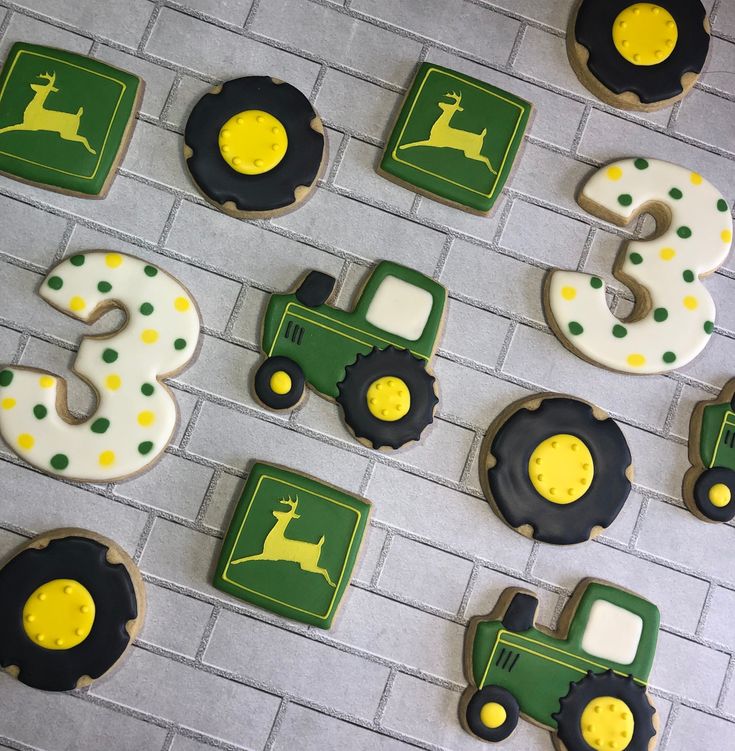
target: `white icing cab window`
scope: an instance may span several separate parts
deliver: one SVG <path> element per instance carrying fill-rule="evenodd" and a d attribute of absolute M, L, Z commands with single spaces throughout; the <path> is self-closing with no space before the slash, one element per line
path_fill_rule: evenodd
<path fill-rule="evenodd" d="M 623 665 L 627 665 L 633 662 L 636 656 L 643 627 L 643 622 L 641 617 L 605 600 L 598 600 L 593 604 L 581 645 L 583 650 L 593 656 Z"/>
<path fill-rule="evenodd" d="M 385 331 L 411 341 L 419 340 L 432 310 L 433 300 L 432 296 L 428 291 L 393 276 L 386 276 L 379 287 L 368 308 L 366 319 L 369 323 Z"/>

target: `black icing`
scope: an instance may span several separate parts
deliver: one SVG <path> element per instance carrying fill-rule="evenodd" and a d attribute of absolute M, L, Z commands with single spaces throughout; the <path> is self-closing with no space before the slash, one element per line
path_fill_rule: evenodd
<path fill-rule="evenodd" d="M 74 536 L 53 540 L 43 549 L 27 548 L 8 562 L 0 571 L 0 601 L 2 608 L 0 619 L 0 667 L 14 666 L 19 668 L 18 680 L 30 686 L 47 691 L 67 691 L 75 688 L 79 678 L 86 675 L 96 679 L 109 670 L 127 648 L 129 641 L 126 623 L 137 618 L 138 606 L 134 585 L 126 568 L 121 564 L 109 564 L 106 559 L 108 548 L 99 542 L 88 538 Z M 49 650 L 35 644 L 25 633 L 22 620 L 22 611 L 29 596 L 42 584 L 60 578 L 73 579 L 86 587 L 95 602 L 95 619 L 89 636 L 77 646 L 67 650 Z"/>
<path fill-rule="evenodd" d="M 714 468 L 705 470 L 697 479 L 694 484 L 693 495 L 695 506 L 704 517 L 714 522 L 728 522 L 735 517 L 735 471 L 725 468 Z M 712 487 L 720 483 L 726 485 L 731 492 L 732 501 L 723 507 L 716 507 L 709 499 L 709 492 Z"/>
<path fill-rule="evenodd" d="M 515 697 L 507 690 L 498 686 L 487 686 L 474 694 L 468 702 L 465 715 L 467 726 L 473 734 L 484 740 L 492 742 L 499 742 L 510 736 L 518 724 L 520 711 L 519 704 Z M 506 710 L 506 720 L 502 725 L 496 728 L 489 728 L 480 720 L 482 707 L 489 702 L 498 703 Z"/>
<path fill-rule="evenodd" d="M 649 66 L 638 66 L 625 59 L 616 49 L 612 35 L 613 23 L 620 12 L 633 4 L 633 0 L 583 0 L 577 14 L 574 31 L 576 41 L 589 51 L 589 58 L 586 65 L 592 75 L 609 90 L 616 94 L 621 94 L 627 91 L 635 92 L 643 103 L 652 104 L 670 99 L 682 93 L 681 77 L 686 73 L 700 73 L 708 53 L 710 38 L 704 27 L 706 12 L 700 0 L 656 0 L 656 4 L 665 9 L 673 16 L 678 28 L 678 40 L 672 52 L 662 63 Z"/>
<path fill-rule="evenodd" d="M 622 432 L 612 419 L 597 420 L 590 405 L 570 397 L 547 397 L 536 411 L 523 407 L 514 412 L 495 434 L 489 450 L 497 462 L 487 473 L 489 488 L 495 505 L 508 524 L 515 528 L 528 524 L 532 525 L 534 539 L 555 544 L 574 544 L 588 540 L 594 526 L 608 527 L 620 512 L 632 487 L 625 473 L 631 462 L 630 452 Z M 541 496 L 534 487 L 528 475 L 528 464 L 535 447 L 547 438 L 562 433 L 578 436 L 587 446 L 594 461 L 594 476 L 586 493 L 576 501 L 565 505 L 552 503 Z"/>
<path fill-rule="evenodd" d="M 296 362 L 285 356 L 275 356 L 267 359 L 260 365 L 255 375 L 254 386 L 257 397 L 265 406 L 278 410 L 291 408 L 297 404 L 302 397 L 305 386 L 305 378 L 302 369 Z M 271 378 L 276 371 L 285 371 L 291 378 L 291 390 L 285 394 L 278 394 L 272 391 L 270 384 Z"/>
<path fill-rule="evenodd" d="M 515 632 L 523 632 L 531 629 L 534 625 L 535 617 L 538 606 L 538 598 L 534 595 L 526 593 L 518 592 L 514 594 L 502 619 L 503 628 Z"/>
<path fill-rule="evenodd" d="M 325 147 L 324 135 L 314 130 L 310 124 L 317 115 L 306 97 L 295 87 L 287 83 L 276 84 L 269 76 L 255 76 L 231 80 L 223 84 L 221 93 L 206 93 L 194 107 L 187 122 L 184 137 L 193 154 L 187 161 L 188 168 L 194 180 L 204 194 L 218 204 L 232 201 L 240 212 L 267 212 L 290 206 L 295 203 L 294 190 L 299 186 L 311 186 L 317 178 Z M 288 144 L 285 156 L 273 170 L 257 175 L 241 174 L 231 168 L 222 157 L 217 142 L 222 125 L 235 114 L 250 109 L 263 110 L 277 118 L 286 129 Z"/>
<path fill-rule="evenodd" d="M 298 301 L 308 307 L 317 307 L 325 303 L 330 297 L 334 289 L 336 282 L 336 278 L 319 271 L 311 270 L 300 285 L 295 294 Z"/>
<path fill-rule="evenodd" d="M 560 711 L 553 716 L 557 723 L 557 735 L 568 751 L 590 751 L 590 746 L 582 737 L 581 716 L 589 702 L 598 697 L 612 697 L 624 701 L 632 713 L 634 721 L 633 735 L 626 747 L 626 751 L 648 751 L 650 740 L 656 733 L 652 718 L 655 712 L 642 686 L 634 682 L 630 676 L 621 676 L 609 670 L 599 674 L 589 673 L 579 681 L 571 684 L 568 694 L 560 700 Z"/>
<path fill-rule="evenodd" d="M 345 377 L 338 385 L 337 401 L 343 409 L 345 421 L 357 437 L 366 440 L 376 449 L 385 446 L 396 449 L 412 441 L 417 441 L 426 427 L 432 423 L 434 409 L 438 401 L 434 388 L 435 378 L 426 371 L 424 361 L 405 350 L 389 346 L 382 350 L 374 349 L 366 355 L 358 354 L 356 361 L 345 369 Z M 402 379 L 409 388 L 411 401 L 409 412 L 400 419 L 392 422 L 382 421 L 372 415 L 368 408 L 367 391 L 372 382 L 384 376 L 396 376 Z"/>

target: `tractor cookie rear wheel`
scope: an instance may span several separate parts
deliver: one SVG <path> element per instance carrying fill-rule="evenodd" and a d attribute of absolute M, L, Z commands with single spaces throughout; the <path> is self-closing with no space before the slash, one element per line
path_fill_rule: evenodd
<path fill-rule="evenodd" d="M 255 374 L 254 385 L 256 396 L 265 406 L 278 410 L 293 408 L 302 398 L 305 386 L 305 379 L 301 367 L 291 359 L 283 356 L 268 357 L 259 367 Z"/>
<path fill-rule="evenodd" d="M 395 449 L 420 438 L 422 432 L 432 422 L 434 410 L 438 400 L 435 390 L 435 378 L 427 372 L 424 362 L 406 350 L 389 347 L 382 350 L 374 349 L 366 355 L 359 354 L 354 363 L 346 368 L 344 379 L 339 383 L 337 401 L 343 409 L 345 421 L 357 438 L 366 441 L 374 448 L 388 447 Z"/>
<path fill-rule="evenodd" d="M 705 470 L 697 479 L 694 484 L 693 495 L 696 507 L 703 516 L 714 522 L 727 522 L 735 518 L 735 472 L 726 468 L 714 468 Z"/>
<path fill-rule="evenodd" d="M 504 740 L 510 736 L 518 724 L 520 710 L 518 702 L 514 696 L 507 690 L 498 686 L 487 686 L 474 694 L 469 701 L 466 708 L 465 719 L 467 726 L 473 734 L 486 741 L 497 742 Z"/>

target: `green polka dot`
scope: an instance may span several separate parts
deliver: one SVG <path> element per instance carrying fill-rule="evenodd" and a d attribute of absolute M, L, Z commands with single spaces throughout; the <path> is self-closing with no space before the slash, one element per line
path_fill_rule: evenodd
<path fill-rule="evenodd" d="M 150 277 L 154 277 L 157 275 L 158 271 L 159 270 L 155 267 L 150 265 L 146 265 L 144 269 L 145 274 Z"/>
<path fill-rule="evenodd" d="M 575 321 L 570 322 L 568 327 L 571 334 L 576 336 L 582 334 L 584 330 L 581 324 Z"/>
<path fill-rule="evenodd" d="M 664 308 L 656 308 L 654 311 L 654 320 L 657 322 L 662 322 L 668 319 L 668 311 Z"/>
<path fill-rule="evenodd" d="M 174 347 L 176 350 L 180 350 L 184 349 L 187 345 L 187 343 L 185 339 L 181 338 L 177 338 L 174 343 Z"/>
<path fill-rule="evenodd" d="M 704 330 L 706 334 L 711 335 L 714 329 L 714 323 L 711 321 L 706 321 L 704 324 Z"/>
<path fill-rule="evenodd" d="M 70 263 L 75 266 L 78 267 L 82 266 L 85 262 L 85 255 L 75 255 L 70 258 Z"/>
<path fill-rule="evenodd" d="M 106 432 L 109 427 L 110 423 L 109 419 L 103 418 L 99 418 L 94 421 L 90 427 L 91 431 L 98 434 L 102 434 Z"/>
<path fill-rule="evenodd" d="M 597 289 L 601 288 L 603 285 L 603 283 L 601 279 L 593 276 L 590 280 L 590 284 L 592 288 Z"/>
<path fill-rule="evenodd" d="M 51 289 L 56 290 L 60 290 L 63 285 L 63 280 L 57 276 L 53 276 L 48 279 L 48 285 Z"/>
<path fill-rule="evenodd" d="M 627 194 L 622 194 L 618 196 L 618 200 L 619 204 L 626 207 L 631 205 L 633 200 L 631 195 Z"/>
<path fill-rule="evenodd" d="M 663 354 L 663 361 L 666 363 L 672 363 L 676 360 L 676 356 L 674 352 L 668 351 Z"/>
<path fill-rule="evenodd" d="M 154 386 L 149 383 L 143 383 L 141 387 L 141 391 L 144 396 L 151 396 L 154 392 Z"/>
<path fill-rule="evenodd" d="M 642 158 L 638 158 L 634 160 L 634 165 L 638 170 L 643 170 L 647 169 L 649 165 L 648 161 Z"/>
<path fill-rule="evenodd" d="M 618 324 L 613 326 L 612 332 L 614 337 L 619 338 L 624 338 L 628 332 L 625 326 Z"/>
<path fill-rule="evenodd" d="M 149 302 L 145 302 L 140 306 L 139 310 L 141 314 L 147 316 L 152 314 L 154 310 L 154 306 Z"/>
<path fill-rule="evenodd" d="M 682 199 L 683 195 L 682 191 L 678 188 L 674 187 L 676 188 L 672 188 L 669 192 L 669 196 L 674 199 L 677 200 Z"/>
<path fill-rule="evenodd" d="M 54 455 L 51 459 L 50 462 L 51 467 L 56 470 L 63 470 L 67 468 L 69 464 L 69 458 L 64 454 L 59 453 Z"/>
<path fill-rule="evenodd" d="M 685 282 L 690 283 L 694 281 L 695 277 L 695 276 L 692 270 L 685 270 L 682 274 L 682 276 Z"/>
<path fill-rule="evenodd" d="M 112 348 L 108 348 L 103 351 L 102 358 L 104 362 L 109 364 L 115 362 L 118 358 L 118 352 Z"/>
<path fill-rule="evenodd" d="M 4 370 L 0 372 L 0 386 L 5 387 L 9 386 L 13 382 L 14 374 L 9 370 Z"/>
<path fill-rule="evenodd" d="M 631 262 L 635 265 L 639 265 L 643 260 L 642 256 L 638 253 L 634 252 L 630 254 L 629 258 Z"/>
<path fill-rule="evenodd" d="M 138 446 L 138 450 L 141 455 L 147 455 L 151 451 L 153 447 L 153 443 L 150 441 L 143 441 Z"/>
<path fill-rule="evenodd" d="M 728 208 L 728 206 L 725 200 L 721 198 L 719 198 L 716 205 L 719 212 L 726 212 Z"/>
<path fill-rule="evenodd" d="M 100 281 L 97 286 L 98 291 L 102 293 L 106 293 L 111 291 L 112 286 L 109 282 L 105 281 Z"/>
<path fill-rule="evenodd" d="M 47 414 L 47 408 L 41 404 L 36 404 L 33 409 L 33 413 L 36 418 L 40 420 L 45 418 Z"/>
<path fill-rule="evenodd" d="M 691 237 L 692 233 L 691 229 L 686 226 L 681 226 L 675 231 L 680 238 L 685 239 Z"/>

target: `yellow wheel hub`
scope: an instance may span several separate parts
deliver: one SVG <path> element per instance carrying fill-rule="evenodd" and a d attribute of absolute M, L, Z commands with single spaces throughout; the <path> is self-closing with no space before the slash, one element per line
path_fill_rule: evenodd
<path fill-rule="evenodd" d="M 79 582 L 69 579 L 55 579 L 40 586 L 31 594 L 24 606 L 22 616 L 24 629 L 28 637 L 37 645 L 50 650 L 64 650 L 73 648 L 84 641 L 90 633 L 95 617 L 95 603 L 89 591 Z"/>
<path fill-rule="evenodd" d="M 396 376 L 384 376 L 371 383 L 368 389 L 367 396 L 368 409 L 373 416 L 380 420 L 390 422 L 398 420 L 405 416 L 409 411 L 411 403 L 410 392 L 405 382 Z"/>
<path fill-rule="evenodd" d="M 221 155 L 230 167 L 239 173 L 251 175 L 262 174 L 271 170 L 278 165 L 285 155 L 288 147 L 288 139 L 286 131 L 281 122 L 271 114 L 260 110 L 246 110 L 231 117 L 221 128 L 218 141 Z"/>
<path fill-rule="evenodd" d="M 482 724 L 491 729 L 495 729 L 502 726 L 506 721 L 507 717 L 507 713 L 505 709 L 501 704 L 494 702 L 488 702 L 481 707 L 480 714 L 480 720 Z"/>
<path fill-rule="evenodd" d="M 584 741 L 594 749 L 598 749 L 606 751 L 624 751 L 632 741 L 635 724 L 632 712 L 625 702 L 617 698 L 607 696 L 593 698 L 585 708 L 580 718 L 580 727 Z"/>
<path fill-rule="evenodd" d="M 563 505 L 577 501 L 588 491 L 594 475 L 594 466 L 591 454 L 585 443 L 578 437 L 568 434 L 556 434 L 539 443 L 531 455 L 528 466 L 529 477 L 534 487 L 541 496 L 550 502 Z"/>
<path fill-rule="evenodd" d="M 279 395 L 284 395 L 290 392 L 292 387 L 292 380 L 289 374 L 283 370 L 279 370 L 274 372 L 270 379 L 269 384 L 271 391 Z"/>
<path fill-rule="evenodd" d="M 639 66 L 650 66 L 658 64 L 667 59 L 675 48 L 678 37 L 678 26 L 671 14 L 664 8 L 652 3 L 636 3 L 624 9 L 615 19 L 612 31 L 613 42 L 617 50 L 627 61 Z"/>
<path fill-rule="evenodd" d="M 717 483 L 711 487 L 708 493 L 708 498 L 711 503 L 718 508 L 722 508 L 728 505 L 732 499 L 732 494 L 728 486 L 722 483 Z"/>

